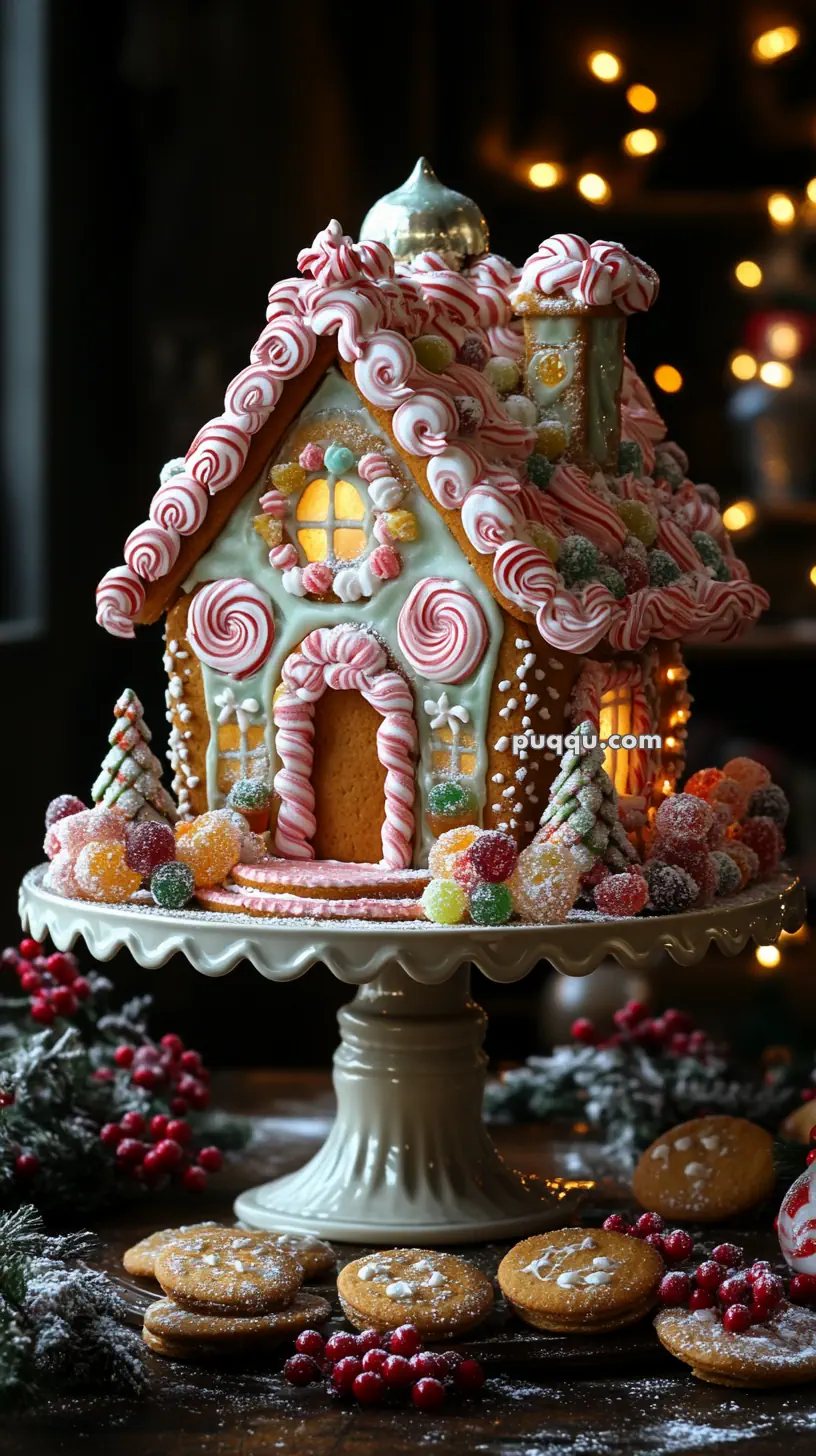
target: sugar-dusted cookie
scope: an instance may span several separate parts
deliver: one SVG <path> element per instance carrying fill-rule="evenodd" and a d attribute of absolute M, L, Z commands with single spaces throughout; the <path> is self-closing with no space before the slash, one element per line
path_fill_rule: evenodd
<path fill-rule="evenodd" d="M 167 1298 L 155 1301 L 144 1314 L 144 1332 L 174 1346 L 205 1346 L 220 1352 L 259 1346 L 270 1347 L 306 1328 L 321 1325 L 331 1316 L 331 1306 L 327 1300 L 314 1294 L 300 1291 L 288 1307 L 266 1315 L 251 1317 L 222 1316 L 197 1313 L 183 1309 Z"/>
<path fill-rule="evenodd" d="M 640 1158 L 633 1177 L 633 1192 L 642 1206 L 671 1219 L 685 1219 L 697 1222 L 718 1222 L 745 1211 L 772 1192 L 774 1181 L 771 1135 L 756 1124 L 741 1118 L 719 1115 L 699 1118 L 679 1125 L 655 1140 Z"/>
<path fill-rule="evenodd" d="M 298 1235 L 285 1233 L 267 1232 L 264 1236 L 271 1240 L 277 1247 L 297 1261 L 301 1266 L 306 1280 L 315 1278 L 333 1268 L 336 1263 L 336 1255 L 330 1245 L 313 1234 Z"/>
<path fill-rule="evenodd" d="M 150 1278 L 154 1277 L 155 1257 L 161 1249 L 171 1242 L 176 1243 L 189 1235 L 196 1236 L 200 1233 L 220 1226 L 212 1220 L 200 1223 L 177 1228 L 159 1230 L 141 1240 L 124 1253 L 122 1262 L 126 1271 L 135 1277 Z"/>
<path fill-rule="evenodd" d="M 265 1233 L 231 1229 L 210 1229 L 194 1237 L 189 1235 L 179 1242 L 166 1244 L 155 1257 L 155 1276 L 165 1293 L 179 1305 L 194 1312 L 238 1316 L 262 1315 L 290 1304 L 303 1281 L 303 1268 L 293 1257 L 283 1251 Z"/>
<path fill-rule="evenodd" d="M 337 1282 L 339 1297 L 348 1320 L 359 1329 L 391 1330 L 405 1323 L 413 1324 L 428 1342 L 459 1335 L 480 1323 L 492 1308 L 494 1296 L 491 1281 L 474 1266 L 459 1256 L 420 1249 L 400 1249 L 369 1255 L 351 1262 L 342 1269 Z"/>
<path fill-rule="evenodd" d="M 601 1229 L 567 1228 L 527 1238 L 513 1247 L 498 1266 L 498 1283 L 509 1305 L 529 1325 L 560 1333 L 593 1333 L 613 1330 L 638 1321 L 654 1307 L 664 1266 L 657 1251 L 642 1240 Z"/>
<path fill-rule="evenodd" d="M 695 1376 L 710 1383 L 741 1388 L 799 1384 L 816 1380 L 816 1310 L 783 1303 L 767 1321 L 750 1326 L 744 1333 L 730 1333 L 724 1329 L 721 1312 L 715 1309 L 691 1310 L 684 1308 L 663 1309 L 655 1318 L 655 1329 L 662 1344 L 675 1356 L 690 1366 Z"/>

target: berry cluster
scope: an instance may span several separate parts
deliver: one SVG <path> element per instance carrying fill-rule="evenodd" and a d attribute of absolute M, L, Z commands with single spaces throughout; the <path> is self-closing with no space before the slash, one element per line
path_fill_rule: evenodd
<path fill-rule="evenodd" d="M 105 1123 L 100 1130 L 100 1141 L 114 1150 L 118 1165 L 137 1178 L 150 1182 L 168 1174 L 178 1177 L 188 1191 L 200 1191 L 206 1186 L 208 1173 L 219 1171 L 223 1156 L 216 1146 L 203 1147 L 195 1153 L 189 1148 L 195 1134 L 185 1115 L 190 1109 L 197 1111 L 205 1109 L 209 1101 L 209 1073 L 197 1051 L 186 1048 L 177 1033 L 167 1033 L 157 1046 L 146 1044 L 136 1047 L 123 1043 L 115 1048 L 112 1059 L 118 1068 L 129 1071 L 131 1084 L 167 1101 L 169 1113 L 162 1111 L 147 1117 L 135 1110 L 126 1112 L 118 1121 Z"/>
<path fill-rule="evenodd" d="M 51 1026 L 58 1018 L 69 1019 L 76 1015 L 82 1003 L 87 1002 L 92 995 L 92 982 L 80 974 L 76 958 L 70 953 L 56 952 L 46 955 L 42 943 L 27 937 L 22 940 L 17 948 L 11 947 L 2 952 L 2 965 L 17 974 L 21 989 L 29 997 L 29 1015 L 41 1026 Z"/>
<path fill-rule="evenodd" d="M 316 1330 L 302 1330 L 296 1341 L 296 1353 L 285 1362 L 284 1377 L 291 1385 L 304 1386 L 326 1377 L 328 1391 L 335 1396 L 353 1395 L 362 1405 L 378 1404 L 390 1391 L 410 1388 L 412 1401 L 417 1408 L 427 1411 L 434 1410 L 443 1404 L 449 1385 L 459 1394 L 474 1395 L 482 1389 L 486 1377 L 482 1364 L 455 1351 L 424 1351 L 417 1327 L 407 1323 L 389 1334 L 371 1329 L 358 1334 L 342 1331 L 326 1339 Z"/>
<path fill-rule="evenodd" d="M 693 1250 L 693 1239 L 689 1233 L 679 1228 L 666 1231 L 663 1218 L 655 1212 L 644 1212 L 631 1225 L 619 1214 L 610 1215 L 602 1224 L 603 1230 L 624 1234 L 647 1242 L 658 1251 L 666 1263 L 678 1263 L 689 1258 Z"/>
<path fill-rule="evenodd" d="M 731 1334 L 744 1333 L 750 1326 L 766 1322 L 785 1298 L 785 1287 L 782 1279 L 772 1272 L 769 1261 L 757 1261 L 746 1269 L 744 1250 L 732 1243 L 723 1243 L 713 1248 L 711 1258 L 701 1263 L 693 1273 L 673 1271 L 665 1275 L 660 1284 L 658 1294 L 660 1303 L 666 1307 L 686 1307 L 693 1311 L 712 1309 L 721 1311 L 723 1327 Z"/>
<path fill-rule="evenodd" d="M 615 1032 L 603 1038 L 589 1018 L 578 1018 L 571 1025 L 571 1037 L 580 1044 L 605 1049 L 619 1046 L 634 1045 L 675 1057 L 690 1056 L 702 1059 L 718 1050 L 705 1032 L 695 1027 L 692 1018 L 684 1012 L 671 1007 L 658 1017 L 651 1017 L 646 1006 L 641 1002 L 632 999 L 614 1013 Z"/>

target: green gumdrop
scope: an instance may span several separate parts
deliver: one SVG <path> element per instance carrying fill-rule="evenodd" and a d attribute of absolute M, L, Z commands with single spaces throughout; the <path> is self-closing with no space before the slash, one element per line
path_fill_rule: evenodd
<path fill-rule="evenodd" d="M 597 574 L 599 563 L 599 554 L 597 548 L 585 536 L 574 535 L 566 538 L 561 544 L 558 563 L 559 569 L 567 585 L 593 577 Z"/>
<path fill-rule="evenodd" d="M 471 892 L 469 898 L 470 917 L 475 924 L 491 926 L 502 925 L 508 921 L 512 913 L 512 897 L 507 885 L 503 883 L 483 883 L 476 886 Z"/>
<path fill-rule="evenodd" d="M 349 448 L 335 441 L 325 450 L 324 461 L 326 470 L 335 475 L 341 475 L 352 468 L 355 462 L 355 456 Z"/>
<path fill-rule="evenodd" d="M 271 798 L 271 790 L 262 778 L 246 778 L 238 779 L 232 786 L 227 797 L 228 806 L 238 811 L 260 811 L 268 808 Z"/>
<path fill-rule="evenodd" d="M 528 459 L 526 465 L 527 476 L 531 482 L 540 488 L 544 488 L 550 481 L 554 468 L 553 464 L 542 455 L 535 452 Z"/>
<path fill-rule="evenodd" d="M 607 587 L 616 599 L 620 600 L 625 596 L 627 591 L 626 583 L 620 572 L 610 565 L 601 565 L 597 572 L 597 580 Z"/>
<path fill-rule="evenodd" d="M 702 531 L 694 531 L 691 537 L 692 543 L 705 565 L 716 571 L 723 563 L 722 552 L 717 542 L 709 533 Z"/>
<path fill-rule="evenodd" d="M 669 585 L 678 580 L 681 574 L 679 566 L 667 552 L 657 549 L 648 553 L 647 560 L 651 585 L 660 587 Z"/>
<path fill-rule="evenodd" d="M 620 442 L 618 453 L 617 466 L 618 475 L 622 476 L 630 473 L 640 478 L 643 473 L 643 459 L 641 447 L 634 441 L 629 440 Z"/>
<path fill-rule="evenodd" d="M 475 812 L 478 806 L 474 792 L 456 780 L 444 780 L 433 785 L 428 796 L 429 809 L 431 813 L 444 817 L 454 817 L 466 812 Z"/>
<path fill-rule="evenodd" d="M 175 909 L 183 907 L 192 897 L 195 887 L 195 880 L 193 872 L 188 865 L 180 861 L 170 861 L 159 866 L 154 870 L 150 880 L 150 892 L 156 904 L 162 908 Z"/>
<path fill-rule="evenodd" d="M 683 484 L 684 476 L 683 471 L 671 454 L 657 451 L 655 460 L 654 473 L 655 478 L 663 478 L 675 489 Z"/>

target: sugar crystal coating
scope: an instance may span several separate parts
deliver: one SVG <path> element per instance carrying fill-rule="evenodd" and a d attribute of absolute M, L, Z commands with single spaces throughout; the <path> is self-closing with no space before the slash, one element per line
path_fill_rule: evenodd
<path fill-rule="evenodd" d="M 567 846 L 549 841 L 535 841 L 520 853 L 516 869 L 509 882 L 514 907 L 523 920 L 532 922 L 563 923 L 573 905 L 578 891 L 580 868 Z"/>
<path fill-rule="evenodd" d="M 637 915 L 645 906 L 649 898 L 649 889 L 646 881 L 641 874 L 634 873 L 621 873 L 607 876 L 594 888 L 594 898 L 596 907 L 602 914 L 614 917 L 627 917 Z"/>
<path fill-rule="evenodd" d="M 151 875 L 150 886 L 151 894 L 156 904 L 165 909 L 181 909 L 192 897 L 195 887 L 195 879 L 192 869 L 186 864 L 180 861 L 171 861 L 158 866 Z"/>
<path fill-rule="evenodd" d="M 117 841 L 91 841 L 81 849 L 77 857 L 74 870 L 76 881 L 84 896 L 98 902 L 118 903 L 128 900 L 141 886 L 141 875 L 127 865 L 124 844 Z"/>
<path fill-rule="evenodd" d="M 673 557 L 663 550 L 657 549 L 650 551 L 647 558 L 650 582 L 652 586 L 663 587 L 669 586 L 679 579 L 681 572 Z"/>
<path fill-rule="evenodd" d="M 481 832 L 477 826 L 472 824 L 458 827 L 444 832 L 432 847 L 429 854 L 429 870 L 436 879 L 452 879 L 456 857 L 470 846 Z"/>
<path fill-rule="evenodd" d="M 196 887 L 216 886 L 224 880 L 240 857 L 242 835 L 240 831 L 221 810 L 199 816 L 190 830 L 177 837 L 177 858 L 188 865 L 194 874 Z"/>
<path fill-rule="evenodd" d="M 656 859 L 648 862 L 643 869 L 649 893 L 649 902 L 653 910 L 658 914 L 680 913 L 694 904 L 698 897 L 697 885 L 689 874 L 680 867 Z"/>
<path fill-rule="evenodd" d="M 147 820 L 129 825 L 126 840 L 126 858 L 129 866 L 143 876 L 149 876 L 157 866 L 175 858 L 176 852 L 175 838 L 172 830 L 169 826 L 158 821 Z"/>
<path fill-rule="evenodd" d="M 777 867 L 785 849 L 785 840 L 777 824 L 770 818 L 757 817 L 746 819 L 742 824 L 740 834 L 740 842 L 757 855 L 759 863 L 759 873 L 764 875 L 772 872 Z"/>
<path fill-rule="evenodd" d="M 707 803 L 700 799 L 687 793 L 679 793 L 665 799 L 658 809 L 655 822 L 660 833 L 699 839 L 705 836 L 712 827 L 714 816 Z"/>
<path fill-rule="evenodd" d="M 228 806 L 238 811 L 262 811 L 268 807 L 272 797 L 272 792 L 265 780 L 259 777 L 252 778 L 246 777 L 237 780 L 231 787 L 227 797 Z"/>
<path fill-rule="evenodd" d="M 711 791 L 718 782 L 724 778 L 723 771 L 717 768 L 712 767 L 699 770 L 688 779 L 684 788 L 684 793 L 696 796 L 707 801 L 710 799 Z"/>
<path fill-rule="evenodd" d="M 741 888 L 742 876 L 739 867 L 730 855 L 722 851 L 712 851 L 711 857 L 714 863 L 717 877 L 716 894 L 720 896 L 734 893 Z"/>
<path fill-rule="evenodd" d="M 469 906 L 471 918 L 475 924 L 492 926 L 504 924 L 509 920 L 513 909 L 513 901 L 507 885 L 499 883 L 480 883 L 474 887 L 469 896 Z"/>
<path fill-rule="evenodd" d="M 58 796 L 51 801 L 46 809 L 45 820 L 45 829 L 49 829 L 52 825 L 63 818 L 86 810 L 86 805 L 75 796 L 67 793 Z"/>
<path fill-rule="evenodd" d="M 736 864 L 742 877 L 742 889 L 752 880 L 756 878 L 759 872 L 759 856 L 741 840 L 728 840 L 725 852 Z"/>
<path fill-rule="evenodd" d="M 515 840 L 510 836 L 500 831 L 491 830 L 483 833 L 475 840 L 469 851 L 470 861 L 477 876 L 484 880 L 498 883 L 506 880 L 512 873 L 518 861 L 518 850 Z"/>
<path fill-rule="evenodd" d="M 596 574 L 599 566 L 599 555 L 597 547 L 584 536 L 574 535 L 566 538 L 561 544 L 559 555 L 559 569 L 568 586 L 580 581 L 587 580 Z"/>
<path fill-rule="evenodd" d="M 711 789 L 709 799 L 710 804 L 724 804 L 730 809 L 733 821 L 737 821 L 743 817 L 747 808 L 748 794 L 744 785 L 738 780 L 723 776 Z"/>
<path fill-rule="evenodd" d="M 748 817 L 760 817 L 769 818 L 778 825 L 780 829 L 784 829 L 790 812 L 790 804 L 783 790 L 777 784 L 769 783 L 753 790 L 748 805 Z"/>
<path fill-rule="evenodd" d="M 650 547 L 657 535 L 657 522 L 654 515 L 643 502 L 636 500 L 623 500 L 617 503 L 617 512 L 626 525 L 628 531 L 645 545 Z"/>
<path fill-rule="evenodd" d="M 428 919 L 437 924 L 458 924 L 464 919 L 468 903 L 466 894 L 460 885 L 453 880 L 437 879 L 430 882 L 423 893 L 422 898 L 423 909 Z"/>
<path fill-rule="evenodd" d="M 474 812 L 477 807 L 476 798 L 472 789 L 456 780 L 443 780 L 433 785 L 428 796 L 428 804 L 430 812 L 441 817 L 452 817 Z"/>

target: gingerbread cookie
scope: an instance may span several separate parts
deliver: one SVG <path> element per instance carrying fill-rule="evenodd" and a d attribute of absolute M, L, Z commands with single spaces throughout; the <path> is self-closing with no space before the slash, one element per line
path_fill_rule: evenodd
<path fill-rule="evenodd" d="M 337 1280 L 338 1293 L 347 1319 L 359 1329 L 391 1330 L 405 1323 L 413 1324 L 427 1341 L 433 1341 L 461 1334 L 480 1323 L 491 1310 L 494 1297 L 491 1283 L 476 1267 L 458 1256 L 421 1249 L 400 1249 L 370 1255 L 353 1261 L 343 1268 Z"/>
<path fill-rule="evenodd" d="M 264 1236 L 283 1252 L 289 1255 L 300 1264 L 306 1280 L 312 1279 L 331 1270 L 336 1265 L 336 1256 L 330 1245 L 315 1235 L 303 1235 L 271 1232 L 267 1232 Z"/>
<path fill-rule="evenodd" d="M 726 1220 L 748 1209 L 772 1192 L 774 1181 L 771 1135 L 752 1122 L 736 1117 L 721 1115 L 704 1117 L 678 1125 L 652 1143 L 643 1154 L 633 1175 L 633 1192 L 641 1205 L 670 1219 L 685 1219 L 700 1223 Z"/>
<path fill-rule="evenodd" d="M 595 1333 L 617 1329 L 640 1320 L 654 1307 L 664 1264 L 657 1251 L 644 1241 L 601 1229 L 588 1230 L 569 1228 L 531 1237 L 515 1245 L 502 1260 L 498 1272 L 498 1283 L 509 1305 L 526 1322 L 538 1328 L 560 1333 Z"/>
<path fill-rule="evenodd" d="M 158 1300 L 147 1309 L 144 1319 L 144 1330 L 156 1338 L 174 1345 L 195 1346 L 203 1345 L 218 1350 L 262 1346 L 269 1347 L 297 1334 L 300 1330 L 323 1324 L 330 1317 L 331 1307 L 327 1300 L 314 1294 L 300 1291 L 288 1307 L 266 1315 L 245 1318 L 197 1313 L 181 1308 L 168 1298 Z"/>
<path fill-rule="evenodd" d="M 141 1240 L 135 1245 L 125 1251 L 122 1261 L 126 1271 L 135 1277 L 146 1278 L 154 1277 L 155 1259 L 160 1250 L 170 1243 L 176 1243 L 189 1235 L 197 1236 L 200 1232 L 220 1227 L 215 1221 L 208 1221 L 197 1224 L 184 1226 L 176 1229 L 165 1229 L 157 1231 Z"/>
<path fill-rule="evenodd" d="M 695 1377 L 711 1383 L 739 1388 L 763 1387 L 798 1384 L 816 1380 L 816 1310 L 783 1303 L 767 1321 L 750 1326 L 744 1333 L 729 1333 L 723 1328 L 721 1312 L 715 1309 L 691 1310 L 683 1308 L 662 1310 L 655 1319 L 655 1329 L 662 1344 L 675 1356 L 690 1366 Z"/>
<path fill-rule="evenodd" d="M 174 1301 L 186 1309 L 207 1314 L 243 1317 L 266 1314 L 290 1304 L 303 1281 L 303 1270 L 300 1264 L 264 1233 L 230 1229 L 212 1229 L 195 1236 L 189 1235 L 179 1242 L 166 1244 L 155 1257 L 155 1276 L 165 1293 Z"/>

